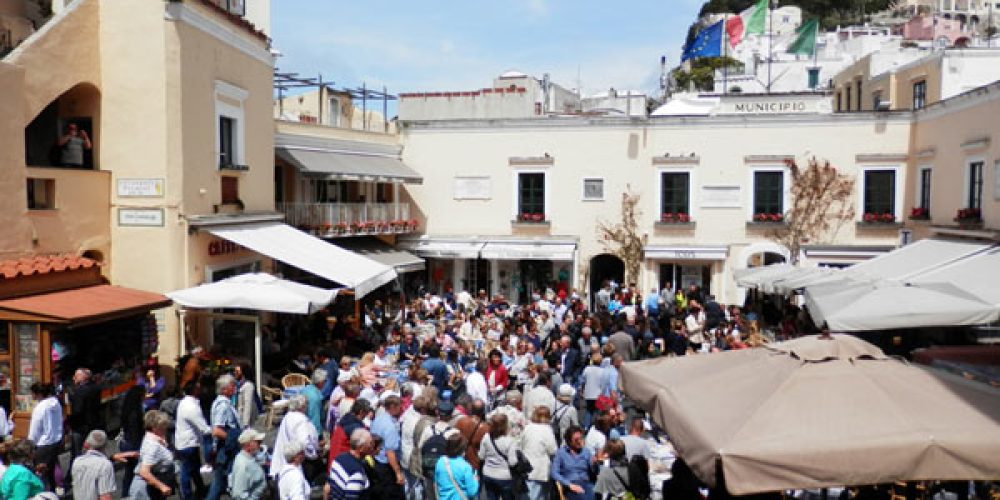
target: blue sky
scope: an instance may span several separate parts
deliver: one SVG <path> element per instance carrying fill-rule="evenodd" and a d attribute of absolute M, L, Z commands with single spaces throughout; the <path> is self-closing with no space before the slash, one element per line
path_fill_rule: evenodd
<path fill-rule="evenodd" d="M 473 90 L 490 85 L 494 76 L 514 68 L 537 77 L 548 71 L 556 83 L 575 90 L 578 78 L 585 93 L 599 92 L 608 88 L 654 91 L 657 87 L 660 54 L 668 56 L 668 66 L 676 66 L 687 28 L 702 4 L 702 0 L 637 0 L 629 2 L 586 0 L 415 0 L 376 0 L 347 2 L 330 0 L 272 0 L 272 36 L 275 48 L 283 54 L 278 60 L 278 69 L 335 81 L 335 86 L 387 86 L 390 92 Z"/>

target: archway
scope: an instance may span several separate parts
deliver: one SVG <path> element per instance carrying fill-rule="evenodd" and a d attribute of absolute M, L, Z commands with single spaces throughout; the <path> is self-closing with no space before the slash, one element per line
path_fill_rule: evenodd
<path fill-rule="evenodd" d="M 596 300 L 596 293 L 606 281 L 613 281 L 620 284 L 624 281 L 624 276 L 625 266 L 623 261 L 616 256 L 609 254 L 600 254 L 590 258 L 589 269 L 590 276 L 589 280 L 590 302 L 591 307 L 593 310 Z"/>
<path fill-rule="evenodd" d="M 736 270 L 751 267 L 756 267 L 791 261 L 791 253 L 785 246 L 772 242 L 767 241 L 751 244 L 740 251 L 736 265 Z M 745 303 L 747 289 L 742 287 L 737 287 L 737 297 L 740 304 Z"/>
<path fill-rule="evenodd" d="M 97 169 L 94 160 L 98 148 L 99 138 L 96 133 L 99 128 L 101 95 L 99 89 L 91 83 L 83 82 L 72 87 L 47 105 L 25 128 L 25 161 L 27 166 L 64 166 L 60 156 L 59 140 L 67 131 L 69 125 L 75 126 L 81 133 L 85 132 L 91 143 L 92 148 L 83 150 L 82 163 L 72 163 L 79 168 Z"/>

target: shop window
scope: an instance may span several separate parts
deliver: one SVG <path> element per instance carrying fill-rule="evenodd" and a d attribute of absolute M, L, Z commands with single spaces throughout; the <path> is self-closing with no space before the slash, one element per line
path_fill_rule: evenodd
<path fill-rule="evenodd" d="M 518 214 L 524 214 L 541 215 L 540 220 L 545 220 L 545 173 L 518 173 Z"/>
<path fill-rule="evenodd" d="M 661 214 L 690 214 L 690 172 L 662 172 L 661 177 Z"/>
<path fill-rule="evenodd" d="M 604 200 L 604 179 L 598 178 L 588 178 L 583 180 L 583 201 L 600 201 Z"/>
<path fill-rule="evenodd" d="M 759 171 L 754 173 L 753 210 L 753 214 L 784 214 L 784 173 L 780 171 Z"/>
<path fill-rule="evenodd" d="M 912 109 L 917 110 L 922 109 L 926 104 L 926 98 L 927 84 L 926 79 L 913 84 Z"/>
<path fill-rule="evenodd" d="M 474 294 L 483 289 L 488 295 L 492 295 L 491 270 L 491 262 L 483 259 L 466 260 L 465 275 L 463 279 L 463 289 Z"/>
<path fill-rule="evenodd" d="M 918 200 L 918 206 L 928 212 L 931 206 L 931 173 L 932 171 L 930 167 L 924 167 L 920 169 Z"/>
<path fill-rule="evenodd" d="M 55 203 L 55 181 L 52 179 L 47 179 L 27 178 L 27 206 L 29 210 L 52 210 L 56 208 Z"/>
<path fill-rule="evenodd" d="M 239 194 L 239 180 L 237 177 L 227 176 L 223 176 L 221 179 L 221 204 L 236 204 L 240 203 Z"/>
<path fill-rule="evenodd" d="M 983 171 L 984 161 L 975 161 L 968 164 L 967 190 L 966 197 L 966 206 L 962 208 L 982 209 L 983 175 Z"/>
<path fill-rule="evenodd" d="M 712 293 L 711 289 L 712 265 L 696 265 L 668 263 L 664 263 L 659 266 L 660 288 L 670 283 L 675 291 L 680 287 L 687 293 L 690 284 L 694 284 L 699 287 L 703 297 Z"/>
<path fill-rule="evenodd" d="M 863 203 L 863 214 L 873 214 L 877 215 L 888 214 L 896 215 L 895 211 L 896 197 L 896 171 L 891 169 L 881 169 L 879 170 L 868 170 L 864 172 Z"/>

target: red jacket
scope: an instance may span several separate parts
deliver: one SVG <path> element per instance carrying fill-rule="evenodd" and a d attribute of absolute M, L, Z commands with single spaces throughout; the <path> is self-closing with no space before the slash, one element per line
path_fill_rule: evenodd
<path fill-rule="evenodd" d="M 495 367 L 492 364 L 488 366 L 485 376 L 489 390 L 492 391 L 497 386 L 501 386 L 506 390 L 509 381 L 507 369 L 501 364 Z M 495 375 L 494 383 L 490 384 L 490 378 L 494 373 Z"/>

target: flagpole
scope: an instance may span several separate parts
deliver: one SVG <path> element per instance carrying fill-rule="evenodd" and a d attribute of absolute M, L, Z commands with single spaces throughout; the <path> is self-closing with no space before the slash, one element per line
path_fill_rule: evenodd
<path fill-rule="evenodd" d="M 771 92 L 772 80 L 773 39 L 773 33 L 772 31 L 773 25 L 771 5 L 771 0 L 768 0 L 768 13 L 767 11 L 768 18 L 767 26 L 768 48 L 767 85 L 766 90 L 768 94 Z"/>
<path fill-rule="evenodd" d="M 727 61 L 729 40 L 727 40 L 729 34 L 727 29 L 728 27 L 728 12 L 724 16 L 721 40 L 723 47 L 723 62 L 722 60 L 723 68 L 723 95 L 727 94 L 728 90 L 728 66 Z"/>

